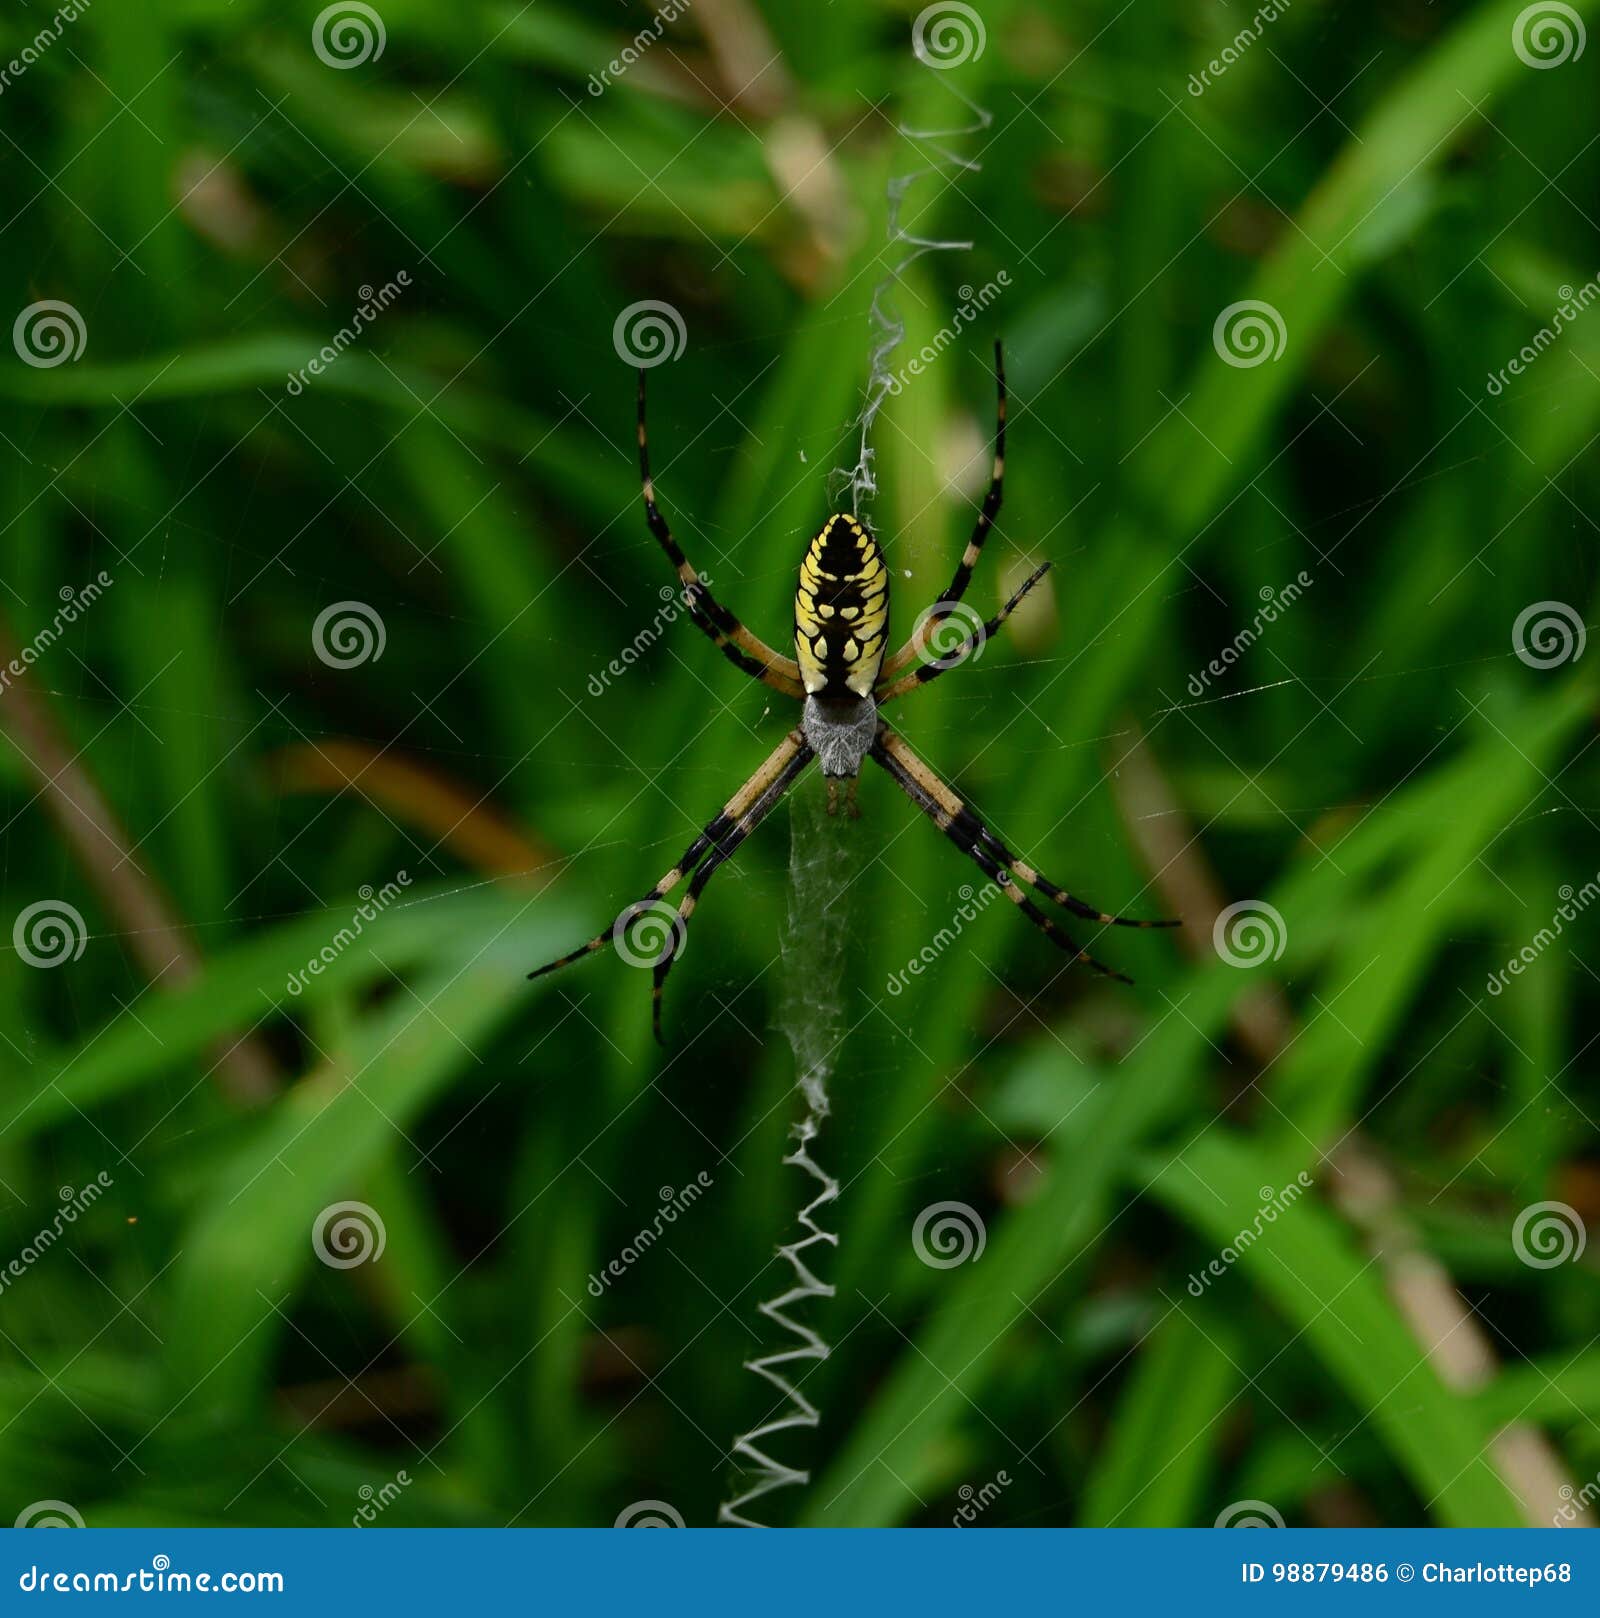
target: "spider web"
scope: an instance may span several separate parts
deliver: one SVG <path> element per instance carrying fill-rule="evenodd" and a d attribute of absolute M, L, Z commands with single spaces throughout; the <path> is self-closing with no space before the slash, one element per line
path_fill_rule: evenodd
<path fill-rule="evenodd" d="M 810 1153 L 830 1109 L 828 1091 L 845 1031 L 844 981 L 849 890 L 858 866 L 856 840 L 842 834 L 843 817 L 830 819 L 816 785 L 790 798 L 791 849 L 788 918 L 781 952 L 785 987 L 778 1020 L 794 1054 L 797 1084 L 807 1111 L 791 1131 L 795 1146 L 781 1161 L 799 1169 L 816 1183 L 816 1192 L 796 1217 L 802 1234 L 778 1248 L 778 1257 L 791 1271 L 792 1284 L 757 1308 L 789 1336 L 787 1345 L 745 1363 L 747 1369 L 774 1387 L 781 1399 L 764 1420 L 735 1438 L 731 1448 L 744 1487 L 718 1508 L 719 1524 L 759 1527 L 744 1511 L 773 1491 L 810 1482 L 809 1471 L 784 1462 L 763 1447 L 787 1431 L 818 1428 L 821 1412 L 801 1389 L 807 1369 L 823 1362 L 831 1352 L 826 1338 L 792 1311 L 816 1299 L 832 1299 L 836 1290 L 810 1268 L 818 1249 L 837 1248 L 840 1236 L 818 1224 L 816 1215 L 839 1197 L 839 1184 Z M 931 162 L 887 181 L 886 233 L 888 250 L 910 248 L 875 285 L 870 304 L 869 374 L 863 405 L 855 423 L 858 456 L 852 468 L 834 468 L 828 481 L 835 497 L 848 487 L 854 514 L 876 493 L 871 429 L 895 382 L 888 361 L 905 335 L 905 325 L 891 300 L 892 289 L 909 266 L 927 252 L 968 250 L 972 242 L 920 236 L 904 228 L 902 214 L 907 193 L 920 178 L 976 171 L 981 166 L 942 145 L 945 140 L 981 131 L 991 123 L 991 114 L 947 84 L 973 117 L 955 128 L 918 130 L 901 123 L 897 133 L 931 155 Z"/>
<path fill-rule="evenodd" d="M 824 1337 L 792 1312 L 813 1299 L 830 1299 L 836 1291 L 810 1268 L 817 1249 L 837 1247 L 839 1235 L 820 1226 L 815 1215 L 839 1196 L 839 1182 L 818 1164 L 810 1150 L 830 1109 L 828 1091 L 845 1031 L 844 974 L 848 939 L 849 891 L 859 868 L 860 840 L 848 835 L 843 817 L 829 819 L 819 782 L 809 781 L 790 800 L 791 857 L 787 924 L 782 944 L 784 994 L 778 1020 L 795 1056 L 796 1080 L 807 1110 L 791 1132 L 796 1145 L 782 1160 L 816 1181 L 815 1193 L 797 1216 L 802 1234 L 778 1249 L 778 1258 L 789 1267 L 793 1283 L 758 1309 L 793 1339 L 784 1347 L 745 1363 L 747 1369 L 771 1384 L 781 1399 L 765 1419 L 735 1439 L 731 1448 L 742 1475 L 743 1489 L 718 1509 L 720 1524 L 761 1527 L 743 1512 L 773 1490 L 809 1482 L 809 1472 L 776 1459 L 764 1446 L 786 1431 L 818 1427 L 821 1413 L 800 1387 L 807 1367 L 823 1362 L 831 1351 Z"/>
<path fill-rule="evenodd" d="M 860 518 L 863 504 L 876 495 L 875 452 L 870 443 L 872 427 L 895 383 L 888 361 L 905 336 L 905 323 L 892 300 L 892 291 L 908 267 L 929 252 L 971 250 L 973 241 L 920 236 L 906 229 L 901 219 L 907 193 L 918 180 L 937 175 L 955 176 L 981 171 L 981 164 L 950 149 L 943 141 L 980 132 L 990 126 L 993 115 L 943 79 L 945 85 L 971 113 L 971 121 L 949 128 L 915 129 L 902 122 L 896 132 L 928 154 L 931 160 L 917 169 L 891 177 L 887 182 L 886 233 L 888 251 L 902 245 L 910 248 L 873 287 L 868 320 L 874 336 L 869 351 L 869 371 L 863 406 L 854 425 L 857 432 L 857 458 L 853 467 L 832 469 L 828 483 L 835 499 L 845 488 L 850 491 L 852 513 Z M 919 50 L 919 60 L 929 65 Z"/>

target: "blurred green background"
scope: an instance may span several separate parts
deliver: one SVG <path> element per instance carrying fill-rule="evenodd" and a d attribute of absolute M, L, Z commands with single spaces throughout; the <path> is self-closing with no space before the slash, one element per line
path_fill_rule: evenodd
<path fill-rule="evenodd" d="M 92 1524 L 609 1524 L 643 1501 L 714 1521 L 734 1435 L 783 1406 L 741 1363 L 790 1342 L 756 1307 L 791 1282 L 776 1253 L 813 1183 L 781 1162 L 799 1107 L 789 1033 L 837 1026 L 832 1113 L 812 1151 L 842 1185 L 813 1267 L 837 1291 L 800 1308 L 833 1351 L 798 1367 L 821 1422 L 768 1445 L 813 1479 L 760 1502 L 766 1522 L 1203 1525 L 1272 1513 L 1291 1523 L 1504 1524 L 1584 1515 L 1600 1468 L 1600 1285 L 1583 1226 L 1597 1217 L 1596 872 L 1593 609 L 1600 387 L 1597 51 L 1574 48 L 1593 8 L 1383 3 L 990 3 L 927 32 L 959 65 L 918 64 L 915 5 L 696 0 L 658 30 L 647 6 L 381 0 L 372 17 L 262 0 L 99 0 L 71 19 L 34 0 L 0 20 L 0 390 L 3 880 L 0 968 L 0 1518 L 61 1501 Z M 1038 560 L 1056 571 L 985 655 L 908 701 L 896 723 L 1026 858 L 1110 910 L 1186 916 L 1182 934 L 1087 934 L 1133 989 L 1074 971 L 1005 903 L 949 932 L 978 874 L 873 770 L 854 825 L 828 826 L 811 777 L 710 886 L 665 999 L 666 1051 L 649 1041 L 647 977 L 608 954 L 530 986 L 523 973 L 595 931 L 658 875 L 792 722 L 784 700 L 737 675 L 662 597 L 672 577 L 643 524 L 632 457 L 633 379 L 612 330 L 633 303 L 669 303 L 684 334 L 650 376 L 657 490 L 688 551 L 759 635 L 784 643 L 798 557 L 854 451 L 875 286 L 907 250 L 884 242 L 890 181 L 916 171 L 901 224 L 973 244 L 910 264 L 894 297 L 914 352 L 940 350 L 877 420 L 875 523 L 894 569 L 900 631 L 946 582 L 986 483 L 993 338 L 1005 337 L 1013 396 L 1006 506 L 969 599 L 987 614 Z M 789 881 L 831 852 L 850 864 L 831 936 L 790 919 Z M 931 1253 L 920 1214 L 956 1202 L 967 1252 Z M 1268 305 L 1251 352 L 1218 319 L 1245 299 Z M 649 1226 L 663 1233 L 607 1284 L 590 1282 Z M 993 283 L 1000 295 L 953 332 L 962 300 Z"/>

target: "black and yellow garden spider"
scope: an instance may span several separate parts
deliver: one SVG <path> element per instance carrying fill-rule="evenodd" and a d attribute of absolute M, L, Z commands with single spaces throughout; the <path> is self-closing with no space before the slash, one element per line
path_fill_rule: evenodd
<path fill-rule="evenodd" d="M 528 975 L 536 979 L 615 942 L 625 948 L 626 929 L 688 877 L 690 882 L 652 965 L 652 1027 L 661 1043 L 660 1006 L 664 982 L 683 944 L 689 920 L 708 882 L 816 758 L 828 783 L 828 813 L 837 811 L 839 781 L 847 781 L 846 810 L 855 817 L 857 777 L 863 760 L 870 757 L 1030 920 L 1073 959 L 1122 982 L 1132 981 L 1091 957 L 1028 898 L 1017 879 L 1075 916 L 1098 924 L 1140 928 L 1179 926 L 1177 921 L 1131 919 L 1104 913 L 1069 894 L 1010 852 L 973 811 L 881 718 L 879 709 L 960 663 L 998 629 L 1052 564 L 1037 567 L 992 619 L 968 631 L 943 655 L 929 655 L 936 632 L 961 602 L 1001 504 L 1005 449 L 1006 393 L 1001 344 L 995 344 L 998 403 L 991 483 L 966 549 L 945 594 L 919 619 L 906 643 L 887 660 L 888 574 L 873 534 L 855 516 L 834 513 L 811 542 L 802 561 L 794 608 L 796 659 L 779 656 L 716 599 L 675 540 L 655 501 L 647 448 L 645 370 L 638 371 L 637 430 L 642 488 L 648 525 L 678 573 L 688 611 L 696 624 L 740 670 L 802 704 L 800 722 L 647 893 L 623 909 L 607 932 Z"/>

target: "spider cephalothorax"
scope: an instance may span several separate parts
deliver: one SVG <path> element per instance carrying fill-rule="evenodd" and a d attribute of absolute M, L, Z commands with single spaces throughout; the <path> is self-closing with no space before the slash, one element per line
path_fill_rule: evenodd
<path fill-rule="evenodd" d="M 887 658 L 888 575 L 877 540 L 855 515 L 833 514 L 810 543 L 802 561 L 794 608 L 795 660 L 778 655 L 717 601 L 679 547 L 655 502 L 645 427 L 645 370 L 639 370 L 637 432 L 647 524 L 677 570 L 692 620 L 739 669 L 802 704 L 800 721 L 649 892 L 623 909 L 607 932 L 528 975 L 538 977 L 619 940 L 630 923 L 689 878 L 665 942 L 653 962 L 652 1025 L 659 1041 L 661 992 L 700 894 L 717 868 L 729 858 L 815 758 L 828 782 L 830 814 L 836 806 L 838 780 L 848 781 L 847 806 L 854 815 L 856 778 L 866 757 L 878 763 L 909 797 L 1054 944 L 1101 973 L 1127 981 L 1078 947 L 1023 891 L 1025 885 L 1076 917 L 1100 924 L 1145 928 L 1178 924 L 1110 916 L 1073 897 L 1009 851 L 965 802 L 880 717 L 880 708 L 956 665 L 998 629 L 1051 565 L 1038 566 L 994 617 L 935 659 L 922 660 L 932 635 L 961 602 L 1002 501 L 1007 397 L 1000 344 L 995 344 L 998 399 L 994 460 L 990 486 L 949 589 L 919 620 L 904 646 Z"/>

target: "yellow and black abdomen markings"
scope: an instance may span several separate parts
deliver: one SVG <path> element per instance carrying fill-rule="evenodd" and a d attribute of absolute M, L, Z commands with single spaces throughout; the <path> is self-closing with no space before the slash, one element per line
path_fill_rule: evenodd
<path fill-rule="evenodd" d="M 810 544 L 802 563 L 795 603 L 795 644 L 805 693 L 830 701 L 870 697 L 883 661 L 888 629 L 888 575 L 876 540 L 854 517 L 835 513 Z"/>

